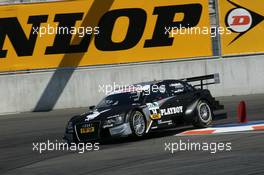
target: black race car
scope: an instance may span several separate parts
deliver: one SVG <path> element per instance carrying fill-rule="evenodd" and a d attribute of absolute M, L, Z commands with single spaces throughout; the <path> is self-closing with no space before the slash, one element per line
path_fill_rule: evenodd
<path fill-rule="evenodd" d="M 97 106 L 91 106 L 88 112 L 71 118 L 67 124 L 64 139 L 68 142 L 85 142 L 99 140 L 108 137 L 123 137 L 131 135 L 137 137 L 141 137 L 150 132 L 156 130 L 191 124 L 197 127 L 206 127 L 211 124 L 212 120 L 219 118 L 219 119 L 226 118 L 223 105 L 220 105 L 218 101 L 215 100 L 207 89 L 202 89 L 206 85 L 219 83 L 219 77 L 218 73 L 213 75 L 209 75 L 178 80 L 167 80 L 147 82 L 132 85 L 128 87 L 116 90 L 112 93 L 104 98 Z M 198 81 L 200 83 L 196 85 L 190 85 Z"/>

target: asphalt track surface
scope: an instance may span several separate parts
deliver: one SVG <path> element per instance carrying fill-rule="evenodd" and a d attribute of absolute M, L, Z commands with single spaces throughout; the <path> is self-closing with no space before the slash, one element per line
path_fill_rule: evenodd
<path fill-rule="evenodd" d="M 122 174 L 184 174 L 264 174 L 264 133 L 260 131 L 256 132 L 239 133 L 216 135 L 183 136 L 179 137 L 174 135 L 190 128 L 184 128 L 154 133 L 141 140 L 127 139 L 117 140 L 100 144 L 100 151 L 89 151 L 82 154 L 75 152 L 51 151 L 47 151 L 41 154 L 33 149 L 32 143 L 41 142 L 47 142 L 48 139 L 52 141 L 61 140 L 67 120 L 73 115 L 85 111 L 85 108 L 79 109 L 58 110 L 50 112 L 28 113 L 0 116 L 0 174 L 57 174 L 112 174 L 117 175 Z M 264 94 L 259 95 L 224 97 L 220 99 L 227 109 L 229 118 L 219 123 L 227 123 L 236 122 L 236 111 L 237 105 L 240 100 L 245 100 L 247 104 L 247 111 L 249 120 L 264 120 Z M 216 142 L 232 143 L 232 151 L 219 151 L 214 154 L 209 151 L 175 151 L 173 154 L 167 150 L 165 152 L 165 143 L 177 143 L 184 142 L 205 142 L 209 144 Z"/>

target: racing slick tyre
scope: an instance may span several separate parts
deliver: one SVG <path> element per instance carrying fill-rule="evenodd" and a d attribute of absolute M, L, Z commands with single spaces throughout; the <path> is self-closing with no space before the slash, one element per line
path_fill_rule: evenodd
<path fill-rule="evenodd" d="M 197 112 L 196 115 L 197 113 L 195 120 L 193 124 L 195 127 L 202 128 L 208 127 L 211 124 L 212 120 L 212 111 L 209 104 L 206 101 L 202 100 L 200 100 L 196 108 Z"/>
<path fill-rule="evenodd" d="M 144 115 L 139 111 L 133 111 L 131 114 L 129 122 L 130 122 L 130 126 L 132 131 L 133 136 L 138 137 L 142 137 L 145 133 L 146 129 L 147 125 L 146 127 L 146 121 Z"/>

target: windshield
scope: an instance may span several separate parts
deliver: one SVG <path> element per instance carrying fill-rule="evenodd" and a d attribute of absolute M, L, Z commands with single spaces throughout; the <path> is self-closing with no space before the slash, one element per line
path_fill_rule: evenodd
<path fill-rule="evenodd" d="M 133 93 L 127 92 L 129 93 L 121 93 L 110 95 L 104 98 L 97 106 L 97 108 L 102 108 L 121 105 L 128 105 L 139 102 L 140 94 L 138 93 Z"/>

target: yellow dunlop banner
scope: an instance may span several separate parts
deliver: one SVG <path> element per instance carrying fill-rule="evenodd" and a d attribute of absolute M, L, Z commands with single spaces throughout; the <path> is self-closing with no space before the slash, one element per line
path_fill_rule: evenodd
<path fill-rule="evenodd" d="M 251 53 L 264 53 L 264 21 L 263 23 L 264 17 L 264 0 L 219 0 L 220 25 L 223 27 L 228 27 L 231 32 L 230 33 L 226 33 L 221 36 L 222 52 L 223 55 L 250 54 Z"/>
<path fill-rule="evenodd" d="M 174 29 L 195 27 L 200 28 L 204 27 L 209 28 L 208 0 L 146 0 L 142 1 L 128 0 L 78 0 L 76 1 L 55 2 L 32 4 L 27 4 L 0 6 L 0 71 L 22 70 L 33 69 L 68 67 L 135 62 L 195 57 L 204 56 L 212 56 L 212 50 L 210 33 L 203 32 L 202 34 L 185 34 L 184 31 L 178 32 Z"/>

